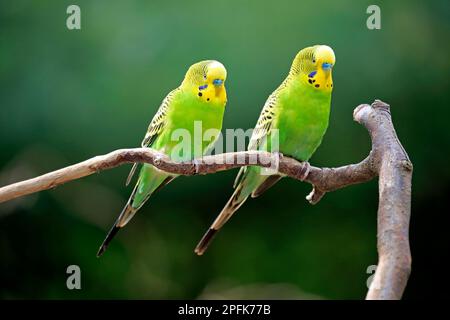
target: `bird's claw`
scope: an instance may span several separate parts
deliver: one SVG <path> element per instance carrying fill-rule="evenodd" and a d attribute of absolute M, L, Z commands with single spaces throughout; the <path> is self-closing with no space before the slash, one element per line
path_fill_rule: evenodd
<path fill-rule="evenodd" d="M 155 157 L 154 156 L 153 164 L 157 167 L 159 167 L 161 164 L 164 157 L 164 155 L 163 154 L 157 153 Z"/>
<path fill-rule="evenodd" d="M 194 167 L 195 173 L 196 174 L 198 174 L 200 171 L 200 161 L 199 163 L 198 159 L 194 159 L 192 162 Z"/>
<path fill-rule="evenodd" d="M 281 152 L 277 151 L 276 151 L 272 153 L 275 157 L 275 164 L 276 170 L 278 170 L 280 162 L 280 161 L 284 156 Z"/>
<path fill-rule="evenodd" d="M 277 151 L 276 151 L 272 153 L 277 157 L 278 163 L 284 156 L 281 152 Z"/>
<path fill-rule="evenodd" d="M 300 180 L 303 181 L 308 177 L 310 170 L 311 167 L 308 161 L 303 161 L 301 167 L 299 177 Z"/>

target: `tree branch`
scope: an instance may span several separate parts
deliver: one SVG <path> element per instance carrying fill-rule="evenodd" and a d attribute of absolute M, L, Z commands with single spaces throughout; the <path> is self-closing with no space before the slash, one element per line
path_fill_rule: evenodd
<path fill-rule="evenodd" d="M 313 191 L 306 197 L 310 203 L 315 204 L 328 192 L 350 185 L 369 181 L 379 175 L 378 242 L 379 262 L 375 276 L 366 298 L 371 299 L 400 299 L 406 285 L 410 272 L 411 260 L 408 235 L 410 212 L 412 165 L 394 130 L 388 105 L 377 99 L 371 106 L 366 104 L 358 106 L 354 112 L 354 120 L 366 127 L 372 139 L 372 149 L 368 157 L 359 163 L 335 168 L 320 168 L 281 155 L 258 151 L 236 152 L 203 157 L 202 159 L 186 162 L 174 162 L 168 156 L 148 148 L 121 149 L 37 177 L 0 188 L 0 203 L 33 193 L 53 188 L 64 183 L 87 176 L 100 171 L 113 168 L 126 163 L 148 163 L 160 169 L 174 174 L 185 175 L 208 174 L 249 165 L 269 167 L 274 163 L 278 163 L 278 172 L 295 179 L 307 182 L 313 185 Z"/>

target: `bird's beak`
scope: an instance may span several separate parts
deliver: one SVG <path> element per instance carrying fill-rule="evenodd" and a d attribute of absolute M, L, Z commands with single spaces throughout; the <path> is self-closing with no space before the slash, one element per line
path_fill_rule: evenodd
<path fill-rule="evenodd" d="M 214 86 L 221 86 L 223 84 L 223 80 L 221 79 L 214 79 L 213 82 Z"/>
<path fill-rule="evenodd" d="M 330 63 L 324 63 L 322 64 L 322 68 L 324 71 L 328 71 L 332 69 L 333 65 Z"/>

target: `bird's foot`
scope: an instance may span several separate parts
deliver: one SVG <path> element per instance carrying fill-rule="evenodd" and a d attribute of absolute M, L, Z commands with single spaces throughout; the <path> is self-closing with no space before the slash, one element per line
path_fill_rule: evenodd
<path fill-rule="evenodd" d="M 200 170 L 200 161 L 197 159 L 193 159 L 192 161 L 194 169 L 195 174 L 199 174 Z"/>
<path fill-rule="evenodd" d="M 269 159 L 263 159 L 265 160 L 260 162 L 264 164 L 264 165 L 260 172 L 261 175 L 265 175 L 269 176 L 272 175 L 277 174 L 279 169 L 280 161 L 283 157 L 283 154 L 277 151 L 273 151 L 275 152 L 271 152 L 270 157 Z"/>
<path fill-rule="evenodd" d="M 300 163 L 302 164 L 301 165 L 298 174 L 300 180 L 303 181 L 308 177 L 310 170 L 311 167 L 308 161 L 304 161 Z"/>
<path fill-rule="evenodd" d="M 167 156 L 164 154 L 158 151 L 156 151 L 155 154 L 153 161 L 153 165 L 158 168 L 160 167 L 163 161 Z"/>
<path fill-rule="evenodd" d="M 283 153 L 279 152 L 280 151 L 276 151 L 272 153 L 276 156 L 278 161 L 280 160 L 284 157 Z"/>
<path fill-rule="evenodd" d="M 272 153 L 275 157 L 275 165 L 277 170 L 278 170 L 279 164 L 281 160 L 284 156 L 281 152 L 277 151 L 276 151 Z"/>

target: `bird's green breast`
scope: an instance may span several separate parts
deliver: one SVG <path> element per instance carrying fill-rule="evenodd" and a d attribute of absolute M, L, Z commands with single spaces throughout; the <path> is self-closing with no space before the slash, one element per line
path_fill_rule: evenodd
<path fill-rule="evenodd" d="M 274 122 L 274 127 L 279 129 L 279 146 L 280 152 L 287 156 L 291 156 L 302 161 L 307 161 L 309 159 L 320 144 L 328 126 L 331 98 L 331 92 L 326 92 L 317 90 L 298 81 L 290 84 L 280 92 L 278 101 L 279 107 L 278 114 Z"/>
<path fill-rule="evenodd" d="M 222 129 L 222 123 L 225 107 L 225 105 L 213 102 L 207 102 L 192 94 L 180 92 L 174 99 L 167 117 L 167 122 L 163 134 L 155 142 L 155 149 L 161 149 L 177 161 L 184 161 L 199 157 L 203 154 L 210 143 L 217 138 L 217 133 Z"/>

